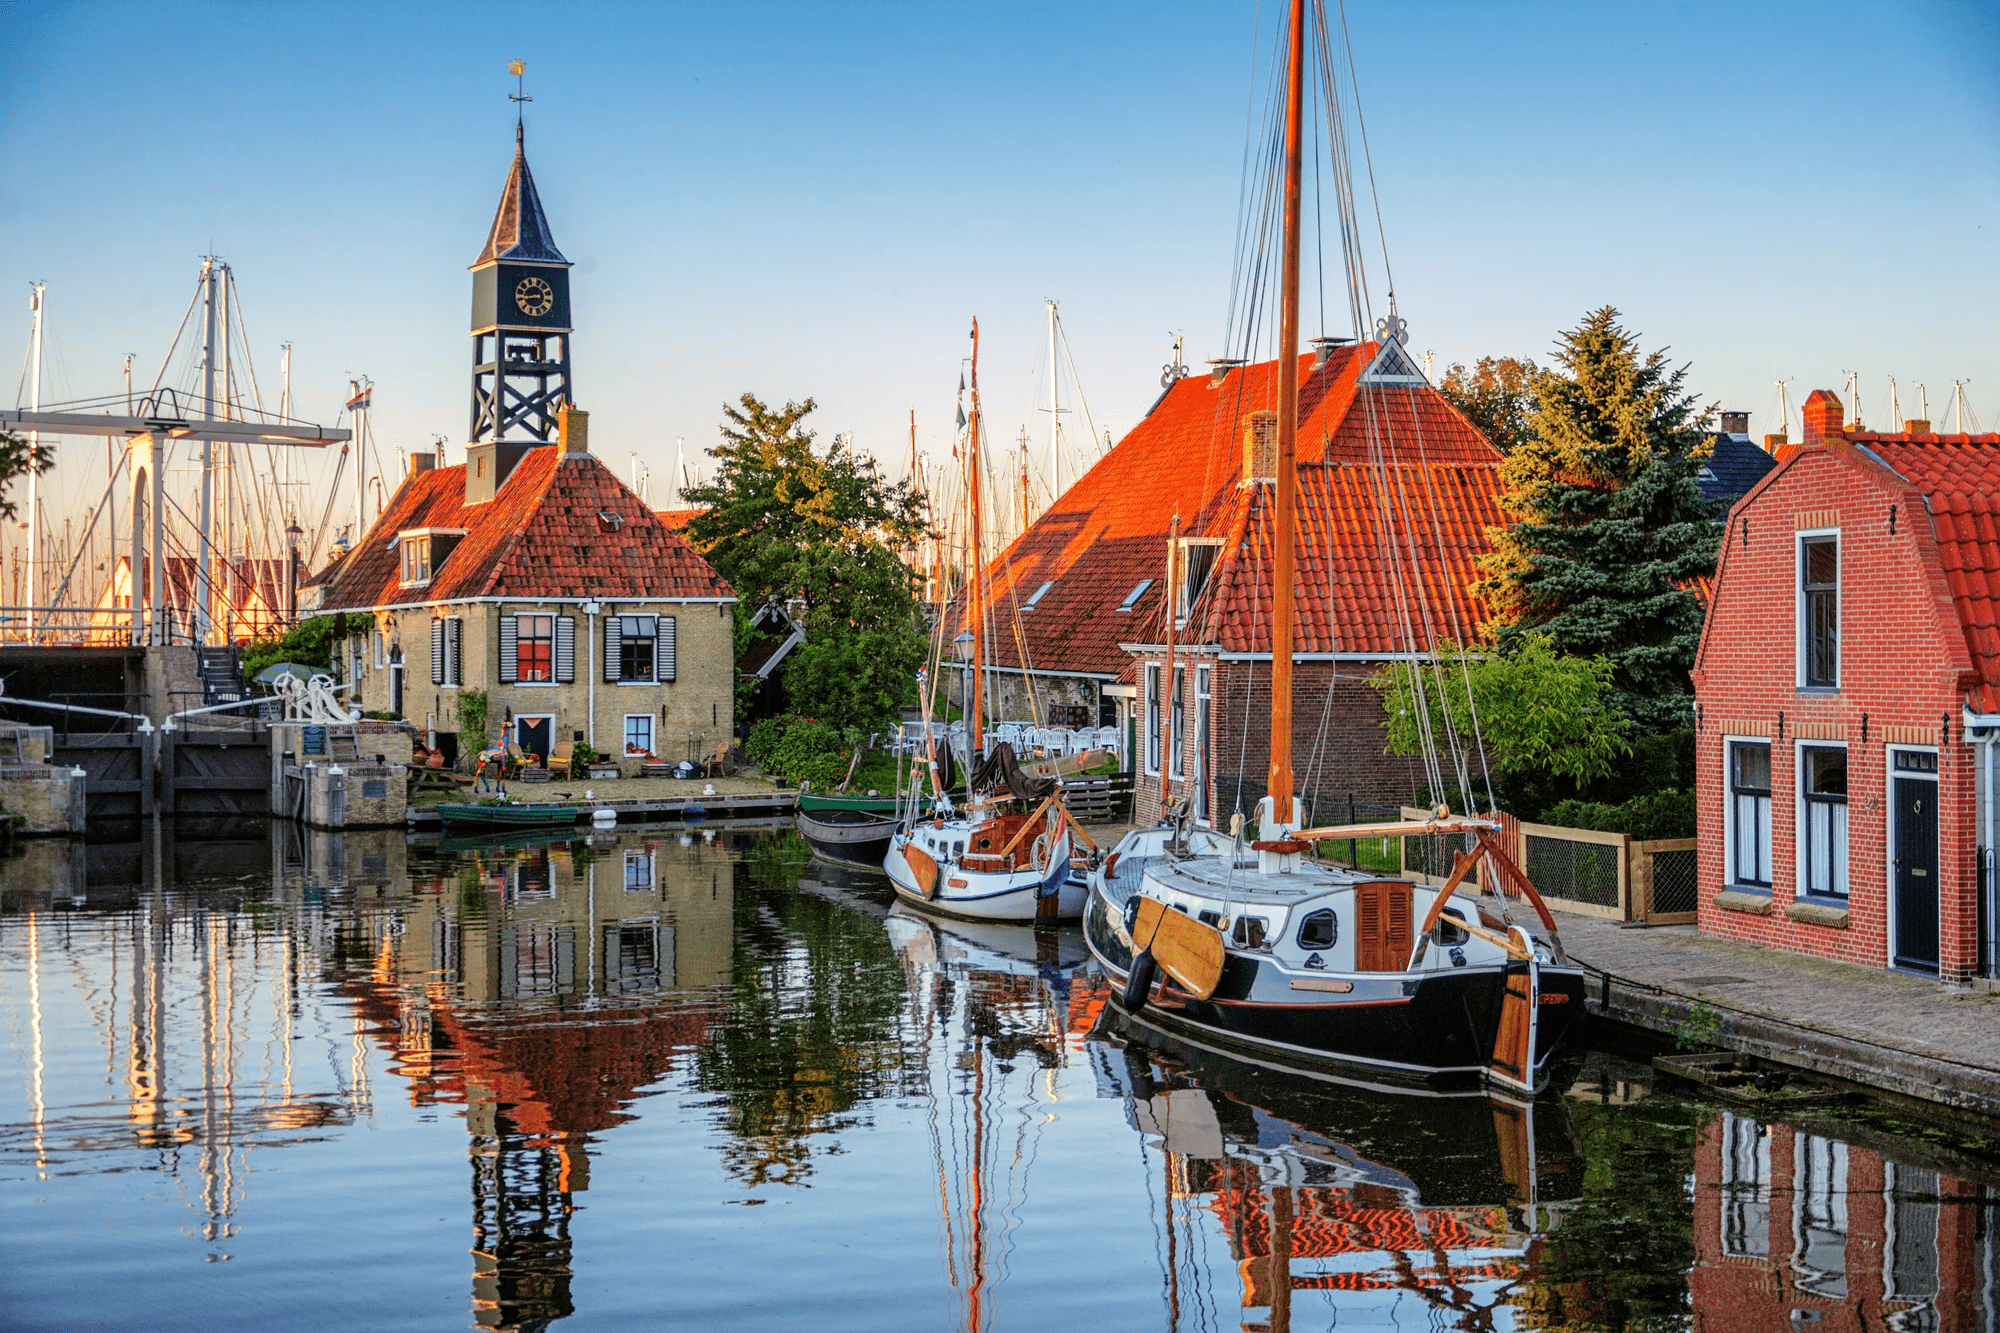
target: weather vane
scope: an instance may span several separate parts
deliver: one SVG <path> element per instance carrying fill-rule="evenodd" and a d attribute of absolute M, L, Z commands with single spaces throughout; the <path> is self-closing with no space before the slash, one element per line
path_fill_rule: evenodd
<path fill-rule="evenodd" d="M 513 59 L 508 66 L 508 72 L 517 78 L 517 94 L 509 94 L 509 99 L 517 104 L 517 128 L 521 125 L 525 107 L 519 105 L 533 100 L 532 96 L 525 94 L 524 84 L 525 62 L 520 59 Z"/>

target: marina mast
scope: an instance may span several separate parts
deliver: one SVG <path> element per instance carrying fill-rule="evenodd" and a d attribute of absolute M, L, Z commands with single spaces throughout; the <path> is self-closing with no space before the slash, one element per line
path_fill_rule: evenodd
<path fill-rule="evenodd" d="M 1288 55 L 1280 326 L 1278 344 L 1277 466 L 1273 494 L 1272 696 L 1268 790 L 1273 823 L 1293 827 L 1294 779 L 1291 760 L 1292 724 L 1292 657 L 1295 608 L 1294 582 L 1297 468 L 1299 298 L 1301 275 L 1302 136 L 1305 0 L 1291 0 Z"/>

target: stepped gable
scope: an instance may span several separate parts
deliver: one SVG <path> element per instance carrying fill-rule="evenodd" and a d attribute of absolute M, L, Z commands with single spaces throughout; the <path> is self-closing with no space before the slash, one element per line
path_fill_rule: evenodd
<path fill-rule="evenodd" d="M 1158 641 L 1162 633 L 1166 548 L 1172 517 L 1181 514 L 1183 535 L 1224 539 L 1203 606 L 1181 636 L 1185 642 L 1217 642 L 1230 651 L 1268 651 L 1268 538 L 1257 515 L 1268 505 L 1270 487 L 1241 487 L 1244 428 L 1252 412 L 1275 410 L 1278 361 L 1233 368 L 1218 386 L 1211 375 L 1190 375 L 1171 386 L 1141 422 L 988 567 L 1000 615 L 1009 616 L 1046 582 L 1053 586 L 1019 618 L 1035 670 L 1121 676 L 1131 668 L 1121 644 Z M 1300 384 L 1298 589 L 1304 635 L 1295 651 L 1405 652 L 1404 609 L 1422 634 L 1426 609 L 1439 639 L 1470 639 L 1486 614 L 1466 599 L 1475 557 L 1490 548 L 1485 529 L 1501 525 L 1499 452 L 1432 387 L 1359 386 L 1379 347 L 1372 343 L 1333 349 L 1318 369 L 1302 354 Z M 1379 533 L 1405 534 L 1405 515 L 1423 571 L 1400 596 Z M 992 647 L 1001 665 L 1021 665 L 1009 632 Z M 1116 608 L 1146 578 L 1154 582 L 1128 611 Z"/>
<path fill-rule="evenodd" d="M 729 598 L 734 592 L 715 570 L 594 456 L 550 446 L 527 451 L 490 503 L 464 505 L 464 465 L 436 469 L 407 478 L 384 512 L 332 578 L 322 609 L 331 610 L 497 597 L 522 598 Z M 398 533 L 421 528 L 466 529 L 464 536 L 426 586 L 406 589 L 401 584 L 400 552 L 392 546 Z M 615 526 L 599 516 L 614 515 Z"/>
<path fill-rule="evenodd" d="M 1874 455 L 1924 495 L 1946 584 L 1980 684 L 1972 691 L 1972 705 L 1984 713 L 2000 712 L 2000 434 L 1900 434 L 1856 432 L 1845 438 Z"/>

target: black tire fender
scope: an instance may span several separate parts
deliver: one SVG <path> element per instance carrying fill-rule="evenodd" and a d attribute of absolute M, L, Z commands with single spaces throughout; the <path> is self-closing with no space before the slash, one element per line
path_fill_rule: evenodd
<path fill-rule="evenodd" d="M 1150 950 L 1142 950 L 1133 958 L 1124 987 L 1120 995 L 1120 1005 L 1129 1012 L 1136 1012 L 1144 1007 L 1150 996 L 1156 972 L 1155 962 Z"/>

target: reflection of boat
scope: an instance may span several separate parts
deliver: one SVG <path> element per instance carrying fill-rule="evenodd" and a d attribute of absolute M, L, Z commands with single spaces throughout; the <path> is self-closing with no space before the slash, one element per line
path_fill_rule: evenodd
<path fill-rule="evenodd" d="M 1500 843 L 1498 818 L 1447 818 L 1361 827 L 1305 829 L 1292 766 L 1294 642 L 1307 618 L 1297 571 L 1301 358 L 1299 351 L 1303 114 L 1308 88 L 1309 15 L 1306 0 L 1291 0 L 1282 110 L 1283 196 L 1276 361 L 1274 433 L 1267 483 L 1246 471 L 1234 547 L 1249 554 L 1226 577 L 1258 581 L 1269 591 L 1270 707 L 1268 790 L 1257 802 L 1257 834 L 1205 855 L 1157 830 L 1129 835 L 1094 875 L 1085 929 L 1094 954 L 1123 984 L 1123 1005 L 1176 1034 L 1226 1051 L 1306 1070 L 1363 1070 L 1366 1077 L 1495 1085 L 1530 1093 L 1548 1078 L 1550 1055 L 1583 1007 L 1584 973 L 1565 957 L 1552 916 Z M 1321 839 L 1447 835 L 1464 848 L 1442 886 L 1329 866 L 1309 854 Z M 1355 388 L 1372 422 L 1419 410 L 1410 396 L 1428 389 L 1403 346 L 1403 324 L 1391 307 Z M 1402 631 L 1412 684 L 1440 650 L 1439 635 L 1403 615 Z M 1418 693 L 1425 764 L 1433 790 L 1447 790 L 1428 694 Z M 1476 902 L 1460 890 L 1476 869 L 1483 890 L 1502 886 L 1513 901 Z M 1400 538 L 1386 542 L 1381 555 L 1405 581 L 1431 576 L 1404 568 Z M 1347 143 L 1341 99 L 1326 101 L 1330 144 Z M 1349 248 L 1347 267 L 1357 325 L 1363 304 L 1358 253 Z M 1516 907 L 1533 906 L 1540 933 L 1515 922 Z M 1472 789 L 1469 762 L 1452 775 L 1462 791 Z M 1378 441 L 1368 468 L 1388 473 Z M 1336 161 L 1337 191 L 1353 180 Z M 1478 738 L 1451 739 L 1455 756 Z M 1314 72 L 1332 86 L 1338 67 Z"/>
<path fill-rule="evenodd" d="M 1029 977 L 1071 973 L 1090 958 L 1081 931 L 1072 926 L 1053 929 L 1019 924 L 936 919 L 899 902 L 891 907 L 884 927 L 900 953 L 911 962 L 957 964 L 979 971 Z"/>
<path fill-rule="evenodd" d="M 809 812 L 802 807 L 794 816 L 797 829 L 819 859 L 830 863 L 880 873 L 891 839 L 898 827 L 898 821 L 892 817 L 856 810 L 817 810 Z"/>
<path fill-rule="evenodd" d="M 478 830 L 438 838 L 433 845 L 438 854 L 459 854 L 469 852 L 538 846 L 571 841 L 580 836 L 576 831 L 557 826 L 537 828 Z"/>
<path fill-rule="evenodd" d="M 556 804 L 484 805 L 441 804 L 435 808 L 447 827 L 527 827 L 575 824 L 578 814 L 577 806 Z"/>

